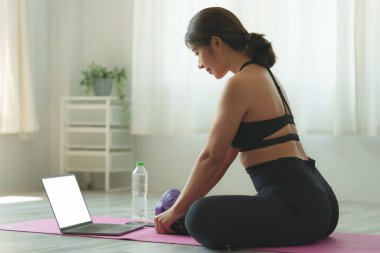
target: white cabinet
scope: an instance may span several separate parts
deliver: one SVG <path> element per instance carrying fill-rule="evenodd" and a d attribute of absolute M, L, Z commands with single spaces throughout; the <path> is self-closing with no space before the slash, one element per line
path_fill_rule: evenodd
<path fill-rule="evenodd" d="M 126 118 L 116 97 L 63 97 L 61 103 L 61 173 L 73 172 L 100 173 L 104 173 L 104 187 L 106 191 L 124 189 L 130 188 L 130 174 L 134 165 L 133 150 L 133 139 L 129 131 Z M 115 178 L 125 178 L 125 184 L 117 187 L 112 187 L 112 177 L 118 173 Z"/>

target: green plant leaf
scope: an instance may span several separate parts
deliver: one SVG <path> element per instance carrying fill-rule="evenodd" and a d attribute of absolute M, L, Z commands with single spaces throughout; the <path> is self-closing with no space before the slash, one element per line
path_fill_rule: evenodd
<path fill-rule="evenodd" d="M 110 78 L 114 81 L 115 85 L 116 92 L 121 106 L 126 124 L 129 120 L 129 109 L 127 103 L 126 105 L 124 90 L 126 78 L 127 78 L 125 69 L 122 67 L 120 68 L 116 67 L 112 70 L 109 70 L 105 67 L 95 64 L 93 61 L 87 68 L 86 70 L 81 71 L 82 77 L 81 82 L 80 80 L 80 85 L 85 87 L 85 92 L 89 95 L 93 89 L 94 80 L 98 78 Z"/>

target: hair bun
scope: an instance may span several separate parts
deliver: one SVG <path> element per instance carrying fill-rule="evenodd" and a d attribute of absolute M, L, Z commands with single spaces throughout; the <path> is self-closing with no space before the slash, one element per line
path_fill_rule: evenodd
<path fill-rule="evenodd" d="M 247 41 L 247 45 L 249 53 L 252 57 L 253 60 L 258 64 L 265 67 L 269 68 L 273 66 L 276 60 L 276 57 L 274 53 L 270 42 L 266 39 L 265 40 L 264 34 L 253 33 L 249 33 L 246 37 Z"/>
<path fill-rule="evenodd" d="M 263 37 L 265 36 L 264 34 L 252 33 L 251 32 L 252 36 L 252 42 L 253 42 L 255 46 L 260 47 L 266 47 L 271 46 L 271 43 Z"/>

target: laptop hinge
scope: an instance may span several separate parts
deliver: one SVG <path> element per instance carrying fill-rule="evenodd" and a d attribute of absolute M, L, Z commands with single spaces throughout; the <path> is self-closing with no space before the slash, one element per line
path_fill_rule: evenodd
<path fill-rule="evenodd" d="M 60 228 L 60 230 L 63 234 L 65 231 L 69 231 L 77 228 L 82 227 L 93 224 L 93 222 L 91 221 L 87 221 L 89 222 L 86 222 L 78 224 L 63 228 Z"/>

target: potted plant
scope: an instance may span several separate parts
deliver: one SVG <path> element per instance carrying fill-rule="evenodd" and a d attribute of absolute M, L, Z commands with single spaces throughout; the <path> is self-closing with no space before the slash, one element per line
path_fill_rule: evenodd
<path fill-rule="evenodd" d="M 108 70 L 108 69 L 99 65 L 93 63 L 86 68 L 88 69 L 81 72 L 83 76 L 82 80 L 80 81 L 80 85 L 85 86 L 87 95 L 90 95 L 92 90 L 95 96 L 108 96 L 111 94 L 112 88 L 114 82 L 117 95 L 119 99 L 121 107 L 127 123 L 128 117 L 128 113 L 126 101 L 125 102 L 124 86 L 126 78 L 126 73 L 124 68 L 117 68 L 117 67 L 112 70 Z"/>

